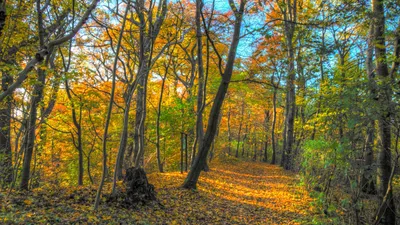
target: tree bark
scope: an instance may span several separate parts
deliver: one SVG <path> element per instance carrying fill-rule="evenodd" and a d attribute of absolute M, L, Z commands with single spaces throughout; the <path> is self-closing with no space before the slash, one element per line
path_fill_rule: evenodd
<path fill-rule="evenodd" d="M 203 100 L 204 94 L 204 76 L 203 55 L 202 51 L 203 47 L 202 40 L 201 24 L 201 20 L 200 15 L 203 5 L 202 0 L 196 0 L 196 13 L 195 17 L 196 25 L 196 32 L 197 54 L 198 80 L 197 104 L 196 121 L 196 131 L 195 144 L 196 142 L 195 148 L 199 149 L 203 146 L 204 132 L 203 120 L 204 98 Z M 196 149 L 193 149 L 193 152 L 196 152 Z M 195 154 L 192 155 L 195 157 Z"/>
<path fill-rule="evenodd" d="M 130 5 L 130 0 L 129 0 L 126 7 L 122 23 L 121 30 L 119 34 L 118 41 L 116 48 L 112 74 L 112 84 L 110 98 L 107 110 L 106 118 L 104 128 L 102 148 L 103 157 L 102 166 L 102 174 L 98 189 L 96 195 L 93 210 L 97 211 L 100 201 L 100 199 L 105 179 L 107 175 L 107 148 L 108 130 L 110 123 L 112 110 L 114 102 L 114 98 L 116 86 L 116 80 L 117 64 L 124 30 Z M 113 184 L 113 189 L 115 189 L 115 184 Z M 114 183 L 116 182 L 114 178 Z"/>
<path fill-rule="evenodd" d="M 269 126 L 270 116 L 270 112 L 267 110 L 265 110 L 265 119 L 264 123 L 265 129 L 265 133 L 264 150 L 264 156 L 263 161 L 266 162 L 267 162 L 268 158 L 268 136 Z"/>
<path fill-rule="evenodd" d="M 165 17 L 167 10 L 167 5 L 166 0 L 161 0 L 159 6 L 160 10 L 153 24 L 153 13 L 148 13 L 148 18 L 145 18 L 145 11 L 152 11 L 154 8 L 147 10 L 144 1 L 135 2 L 134 7 L 139 19 L 140 27 L 139 39 L 140 39 L 139 63 L 138 80 L 138 89 L 136 105 L 134 145 L 134 162 L 136 167 L 142 166 L 143 162 L 144 151 L 145 141 L 144 143 L 146 112 L 147 113 L 146 107 L 147 103 L 146 95 L 147 97 L 147 83 L 150 69 L 155 59 L 152 58 L 153 48 L 154 43 Z"/>
<path fill-rule="evenodd" d="M 294 0 L 292 4 L 291 0 L 287 0 L 287 12 L 286 16 L 285 25 L 286 46 L 288 53 L 288 59 L 289 63 L 288 67 L 287 86 L 288 90 L 287 91 L 287 113 L 287 117 L 286 124 L 287 122 L 286 133 L 286 147 L 285 151 L 286 155 L 284 168 L 287 170 L 291 170 L 293 167 L 293 157 L 294 133 L 294 122 L 296 106 L 295 97 L 295 84 L 294 86 L 295 78 L 295 62 L 293 41 L 295 26 L 296 18 L 297 2 L 298 1 Z"/>
<path fill-rule="evenodd" d="M 11 142 L 11 123 L 12 101 L 12 96 L 9 96 L 6 100 L 0 103 L 0 171 L 2 171 L 0 178 L 0 184 L 4 186 L 11 183 L 13 179 L 12 159 Z M 7 90 L 9 84 L 12 83 L 12 77 L 6 73 L 2 72 L 3 76 L 1 82 L 1 87 L 3 91 Z"/>
<path fill-rule="evenodd" d="M 30 173 L 32 157 L 34 147 L 35 143 L 37 111 L 40 103 L 43 97 L 43 90 L 45 85 L 46 73 L 47 72 L 38 67 L 37 72 L 37 82 L 34 84 L 33 93 L 30 104 L 30 109 L 27 127 L 26 132 L 24 136 L 24 142 L 22 145 L 24 152 L 24 157 L 23 161 L 20 188 L 28 191 L 29 185 Z M 43 14 L 41 9 L 40 0 L 36 0 L 38 28 L 39 46 L 40 50 L 44 48 L 44 37 Z M 47 55 L 45 65 L 49 64 L 48 63 L 49 55 Z"/>
<path fill-rule="evenodd" d="M 239 129 L 237 141 L 237 144 L 235 156 L 237 159 L 239 155 L 239 150 L 241 138 L 241 133 L 243 120 L 244 114 L 244 102 L 242 102 L 241 111 L 241 117 L 239 125 Z"/>
<path fill-rule="evenodd" d="M 378 82 L 378 93 L 379 115 L 378 119 L 379 131 L 379 137 L 378 168 L 377 185 L 379 196 L 383 199 L 386 194 L 388 198 L 384 207 L 384 212 L 380 220 L 380 224 L 396 224 L 396 213 L 393 197 L 392 190 L 389 184 L 392 166 L 391 153 L 391 106 L 392 92 L 390 84 L 391 80 L 390 79 L 386 58 L 385 35 L 385 25 L 384 4 L 384 0 L 372 0 L 373 14 L 374 18 L 374 37 L 376 61 L 376 70 Z"/>
<path fill-rule="evenodd" d="M 83 185 L 83 174 L 84 170 L 83 165 L 83 156 L 82 135 L 82 129 L 81 125 L 82 113 L 82 106 L 80 106 L 79 120 L 77 117 L 77 115 L 75 107 L 74 100 L 72 96 L 68 81 L 68 79 L 65 79 L 65 87 L 67 94 L 68 98 L 71 103 L 72 120 L 76 130 L 75 132 L 77 137 L 77 140 L 75 140 L 74 135 L 72 132 L 71 134 L 73 138 L 73 143 L 75 147 L 78 152 L 78 162 L 79 160 L 78 169 L 78 186 Z"/>
<path fill-rule="evenodd" d="M 33 94 L 31 98 L 29 115 L 27 128 L 24 137 L 23 149 L 24 153 L 20 186 L 21 189 L 28 190 L 29 186 L 30 173 L 32 157 L 34 147 L 36 130 L 36 126 L 37 110 L 43 96 L 43 91 L 45 83 L 45 73 L 42 69 L 38 69 L 38 75 L 37 82 L 34 86 Z"/>
<path fill-rule="evenodd" d="M 374 170 L 373 166 L 374 160 L 374 155 L 373 150 L 374 148 L 375 120 L 372 115 L 368 115 L 367 135 L 364 152 L 364 160 L 365 160 L 363 173 L 361 183 L 362 191 L 371 194 L 376 193 L 376 189 L 374 183 L 374 176 L 373 174 Z M 376 96 L 376 90 L 375 75 L 373 63 L 373 47 L 374 47 L 372 42 L 374 29 L 373 23 L 371 23 L 367 42 L 368 45 L 366 61 L 366 70 L 368 78 L 369 85 L 370 98 L 372 102 Z"/>
<path fill-rule="evenodd" d="M 230 121 L 231 115 L 230 117 L 231 113 L 231 108 L 229 107 L 228 111 L 227 126 L 228 144 L 228 152 L 229 156 L 231 152 L 231 130 Z"/>
<path fill-rule="evenodd" d="M 215 136 L 218 125 L 218 120 L 222 105 L 229 86 L 229 83 L 231 79 L 236 55 L 237 47 L 239 42 L 240 36 L 240 30 L 243 18 L 244 8 L 246 4 L 246 0 L 240 0 L 240 9 L 237 9 L 233 0 L 229 0 L 230 5 L 235 14 L 236 19 L 235 21 L 234 32 L 231 45 L 229 50 L 227 63 L 226 64 L 224 73 L 222 74 L 222 78 L 215 98 L 210 112 L 207 129 L 205 135 L 203 144 L 187 177 L 183 185 L 184 188 L 189 189 L 195 189 L 197 184 L 198 179 L 207 159 L 207 156 Z"/>
<path fill-rule="evenodd" d="M 160 125 L 161 109 L 163 96 L 165 83 L 167 74 L 167 71 L 166 71 L 162 79 L 161 89 L 160 94 L 158 105 L 157 113 L 156 126 L 156 145 L 157 159 L 157 163 L 159 170 L 159 172 L 163 172 L 163 165 L 161 161 L 160 141 Z"/>
<path fill-rule="evenodd" d="M 275 134 L 275 129 L 277 116 L 276 115 L 276 103 L 277 93 L 277 89 L 274 85 L 273 96 L 273 115 L 271 129 L 271 133 L 272 151 L 272 155 L 271 164 L 276 164 L 276 151 Z"/>

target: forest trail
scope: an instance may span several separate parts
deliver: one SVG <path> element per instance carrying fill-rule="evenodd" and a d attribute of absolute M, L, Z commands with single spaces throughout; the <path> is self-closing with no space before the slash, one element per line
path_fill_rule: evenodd
<path fill-rule="evenodd" d="M 311 206 L 312 200 L 306 190 L 298 185 L 298 181 L 297 174 L 285 171 L 281 167 L 264 163 L 256 162 L 251 162 L 240 161 L 233 163 L 219 163 L 211 165 L 211 171 L 202 173 L 198 185 L 198 192 L 188 193 L 183 192 L 179 187 L 186 175 L 178 172 L 161 174 L 157 173 L 150 175 L 150 179 L 156 186 L 160 199 L 166 207 L 166 214 L 174 215 L 175 219 L 173 221 L 179 224 L 189 223 L 190 224 L 308 224 L 312 221 L 314 213 Z"/>
<path fill-rule="evenodd" d="M 156 173 L 148 174 L 149 180 L 155 187 L 160 204 L 150 204 L 134 209 L 127 209 L 105 202 L 107 198 L 103 197 L 98 213 L 93 212 L 92 207 L 97 186 L 58 188 L 53 186 L 34 189 L 28 194 L 17 191 L 7 198 L 5 193 L 0 193 L 0 224 L 47 224 L 154 224 L 292 224 L 311 224 L 313 217 L 318 216 L 311 205 L 312 199 L 304 188 L 298 185 L 297 174 L 285 171 L 278 166 L 265 163 L 238 161 L 233 159 L 228 162 L 215 162 L 210 165 L 211 171 L 202 173 L 198 185 L 198 191 L 187 190 L 180 188 L 187 174 L 178 172 Z M 107 183 L 105 193 L 110 193 L 110 184 Z"/>

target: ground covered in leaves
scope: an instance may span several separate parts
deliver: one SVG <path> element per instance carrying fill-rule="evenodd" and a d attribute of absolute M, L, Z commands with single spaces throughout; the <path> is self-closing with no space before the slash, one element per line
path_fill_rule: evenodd
<path fill-rule="evenodd" d="M 104 197 L 98 212 L 93 212 L 92 207 L 96 190 L 95 186 L 89 187 L 62 189 L 37 188 L 30 193 L 14 192 L 8 195 L 5 191 L 0 193 L 0 224 L 68 224 L 72 223 L 87 224 L 312 224 L 313 219 L 319 216 L 311 206 L 312 200 L 306 190 L 299 186 L 296 174 L 285 171 L 279 167 L 263 163 L 247 162 L 241 162 L 215 163 L 211 165 L 211 171 L 201 175 L 197 191 L 184 190 L 180 187 L 186 175 L 178 172 L 160 173 L 153 173 L 148 175 L 150 183 L 154 184 L 159 202 L 129 209 L 119 207 L 113 203 L 106 203 Z M 104 192 L 108 192 L 110 187 L 108 186 Z"/>

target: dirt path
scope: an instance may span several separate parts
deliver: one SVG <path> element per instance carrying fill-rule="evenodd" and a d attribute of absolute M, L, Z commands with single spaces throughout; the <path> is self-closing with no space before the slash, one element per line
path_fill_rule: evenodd
<path fill-rule="evenodd" d="M 287 172 L 279 167 L 263 163 L 245 162 L 238 162 L 231 165 L 227 164 L 223 164 L 213 165 L 212 171 L 206 173 L 202 173 L 198 188 L 199 192 L 184 192 L 178 188 L 185 176 L 178 173 L 153 174 L 149 177 L 156 185 L 161 200 L 166 207 L 165 212 L 167 217 L 171 217 L 167 214 L 175 215 L 173 220 L 163 221 L 168 223 L 205 224 L 309 224 L 313 217 L 313 213 L 310 204 L 312 200 L 305 189 L 297 185 L 298 181 L 294 173 Z"/>
<path fill-rule="evenodd" d="M 279 167 L 263 163 L 245 162 L 232 162 L 228 163 L 215 163 L 211 165 L 211 171 L 201 174 L 197 192 L 180 188 L 186 176 L 177 172 L 148 174 L 150 182 L 155 185 L 160 205 L 156 203 L 131 209 L 122 208 L 117 205 L 106 203 L 104 196 L 98 212 L 94 212 L 92 208 L 96 191 L 96 186 L 74 187 L 61 188 L 56 186 L 45 186 L 27 193 L 15 191 L 8 198 L 6 193 L 0 192 L 0 224 L 147 224 L 251 224 L 311 224 L 314 215 L 309 204 L 312 200 L 304 189 L 296 185 L 297 181 L 295 174 L 284 171 Z M 111 192 L 111 183 L 107 183 L 104 191 L 105 195 Z"/>

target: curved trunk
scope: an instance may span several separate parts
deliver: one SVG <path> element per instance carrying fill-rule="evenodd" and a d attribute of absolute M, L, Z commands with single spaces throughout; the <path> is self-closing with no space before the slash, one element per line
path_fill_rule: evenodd
<path fill-rule="evenodd" d="M 240 8 L 238 11 L 235 6 L 233 0 L 229 0 L 230 4 L 235 13 L 236 18 L 233 37 L 229 52 L 225 70 L 210 112 L 207 129 L 205 135 L 203 144 L 201 147 L 193 165 L 184 182 L 183 187 L 189 189 L 195 189 L 202 169 L 204 168 L 207 158 L 207 156 L 216 133 L 218 125 L 219 116 L 224 99 L 227 92 L 232 75 L 236 53 L 237 48 L 239 41 L 240 30 L 242 22 L 244 9 L 246 2 L 245 0 L 240 1 Z"/>

